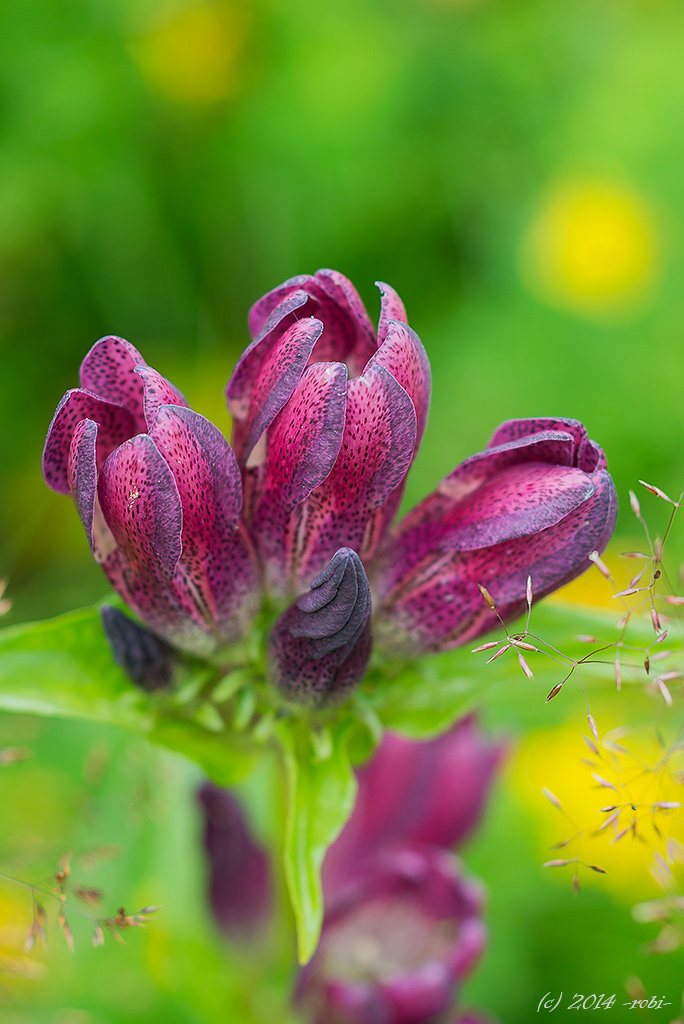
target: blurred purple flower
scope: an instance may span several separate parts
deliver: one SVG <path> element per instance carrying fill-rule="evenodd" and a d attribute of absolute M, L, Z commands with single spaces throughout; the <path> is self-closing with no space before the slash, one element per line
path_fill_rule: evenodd
<path fill-rule="evenodd" d="M 372 760 L 358 771 L 358 795 L 352 818 L 327 855 L 323 877 L 326 913 L 320 942 L 313 960 L 300 973 L 295 998 L 306 1015 L 318 1024 L 425 1024 L 450 1009 L 464 977 L 472 970 L 484 948 L 486 934 L 482 918 L 482 894 L 479 884 L 463 877 L 461 865 L 448 848 L 463 841 L 479 822 L 494 773 L 503 758 L 504 744 L 485 741 L 472 715 L 435 740 L 417 743 L 388 733 Z M 239 806 L 229 792 L 206 784 L 199 793 L 205 821 L 205 850 L 209 867 L 209 900 L 215 918 L 228 934 L 262 920 L 270 905 L 270 879 L 267 859 L 251 837 Z"/>
<path fill-rule="evenodd" d="M 376 635 L 389 650 L 413 653 L 442 650 L 465 642 L 498 624 L 477 588 L 485 584 L 505 618 L 524 609 L 527 576 L 531 574 L 536 598 L 548 593 L 584 571 L 590 551 L 605 547 L 616 518 L 615 492 L 602 453 L 575 420 L 519 420 L 503 424 L 486 450 L 462 463 L 394 529 L 390 528 L 425 427 L 430 397 L 430 365 L 418 336 L 408 327 L 403 303 L 390 287 L 381 284 L 381 312 L 376 332 L 353 285 L 339 273 L 327 270 L 291 279 L 260 299 L 249 314 L 253 343 L 244 352 L 226 389 L 234 422 L 233 446 L 123 339 L 105 337 L 90 350 L 81 367 L 81 387 L 66 393 L 50 426 L 42 458 L 48 485 L 73 496 L 94 550 L 112 584 L 150 629 L 180 648 L 205 657 L 246 633 L 264 591 L 289 606 L 276 624 L 269 648 L 273 679 L 287 697 L 317 704 L 338 700 L 364 675 L 370 649 L 370 576 Z M 337 594 L 326 611 L 323 595 Z"/>
<path fill-rule="evenodd" d="M 266 920 L 271 909 L 272 896 L 270 867 L 267 854 L 253 839 L 240 804 L 228 790 L 206 783 L 198 790 L 197 797 L 203 820 L 203 842 L 208 868 L 208 902 L 218 926 L 230 936 L 241 938 L 253 931 Z"/>
<path fill-rule="evenodd" d="M 479 729 L 475 715 L 469 715 L 458 722 L 442 735 L 428 741 L 415 741 L 393 733 L 386 733 L 376 753 L 358 772 L 358 791 L 353 813 L 339 837 L 329 850 L 324 865 L 324 880 L 332 889 L 357 869 L 359 864 L 385 850 L 405 844 L 424 844 L 448 849 L 461 844 L 477 826 L 484 811 L 493 778 L 505 755 L 506 745 L 501 741 L 490 742 Z"/>
<path fill-rule="evenodd" d="M 327 905 L 323 934 L 316 954 L 300 975 L 296 999 L 317 1024 L 422 1024 L 450 1007 L 459 984 L 477 962 L 485 943 L 485 929 L 481 918 L 482 898 L 478 884 L 463 878 L 456 857 L 439 847 L 398 847 L 365 862 L 354 880 L 334 891 Z"/>
<path fill-rule="evenodd" d="M 468 716 L 435 741 L 419 742 L 388 733 L 371 761 L 358 771 L 358 792 L 354 811 L 342 834 L 329 850 L 324 865 L 325 919 L 320 943 L 312 962 L 303 969 L 297 991 L 298 1001 L 318 1024 L 424 1024 L 450 1008 L 463 978 L 473 968 L 485 945 L 485 931 L 481 916 L 481 892 L 477 885 L 463 878 L 460 866 L 448 849 L 464 840 L 480 821 L 493 776 L 506 751 L 502 742 L 489 743 L 479 731 L 474 716 Z"/>

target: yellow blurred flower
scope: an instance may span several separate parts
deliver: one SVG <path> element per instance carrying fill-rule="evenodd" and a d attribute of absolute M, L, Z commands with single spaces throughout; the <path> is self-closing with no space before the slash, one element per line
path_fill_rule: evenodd
<path fill-rule="evenodd" d="M 661 745 L 657 731 L 651 724 L 638 731 L 617 729 L 604 735 L 598 744 L 587 730 L 588 745 L 583 741 L 576 721 L 528 737 L 518 749 L 508 772 L 508 783 L 532 823 L 541 862 L 570 860 L 569 864 L 549 868 L 568 884 L 576 869 L 582 886 L 590 884 L 609 888 L 630 903 L 676 889 L 684 847 L 683 793 L 684 745 Z M 590 864 L 604 870 L 604 874 L 591 870 Z M 552 804 L 556 798 L 563 810 Z"/>
<path fill-rule="evenodd" d="M 41 978 L 45 969 L 42 959 L 37 958 L 36 952 L 26 953 L 24 947 L 32 915 L 30 894 L 10 890 L 11 883 L 2 881 L 0 891 L 0 982 L 5 989 L 14 989 L 14 983 Z"/>
<path fill-rule="evenodd" d="M 246 27 L 246 17 L 243 10 L 221 5 L 202 4 L 174 12 L 154 26 L 150 31 L 136 40 L 132 47 L 133 54 L 145 77 L 154 89 L 171 99 L 186 104 L 207 104 L 223 98 L 235 91 L 237 79 L 236 61 L 244 42 Z"/>
<path fill-rule="evenodd" d="M 524 234 L 519 253 L 521 274 L 532 291 L 544 300 L 591 315 L 625 311 L 638 304 L 651 290 L 658 270 L 659 246 L 653 215 L 637 193 L 621 184 L 588 179 L 562 181 L 553 186 Z"/>

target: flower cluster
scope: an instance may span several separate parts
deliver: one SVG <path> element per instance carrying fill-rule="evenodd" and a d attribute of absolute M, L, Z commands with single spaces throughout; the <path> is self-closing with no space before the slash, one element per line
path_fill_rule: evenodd
<path fill-rule="evenodd" d="M 358 796 L 352 816 L 325 858 L 323 877 L 326 911 L 321 940 L 313 959 L 300 973 L 294 999 L 307 1020 L 320 1024 L 425 1024 L 450 1011 L 462 981 L 475 966 L 484 948 L 486 936 L 482 915 L 482 891 L 479 883 L 466 877 L 451 848 L 464 840 L 479 823 L 493 776 L 505 751 L 502 745 L 485 741 L 472 717 L 464 719 L 436 740 L 421 743 L 388 733 L 372 760 L 358 772 Z M 267 881 L 263 874 L 263 854 L 236 813 L 236 802 L 228 791 L 207 786 L 201 791 L 200 804 L 205 819 L 205 847 L 210 877 L 210 906 L 218 924 L 237 939 L 244 935 L 246 898 L 248 892 L 255 919 L 262 920 Z M 477 1017 L 456 1015 L 454 1021 L 481 1020 Z"/>
<path fill-rule="evenodd" d="M 363 677 L 373 643 L 409 655 L 443 650 L 469 641 L 497 625 L 493 611 L 483 601 L 477 585 L 485 585 L 501 614 L 512 618 L 524 609 L 527 577 L 531 575 L 539 598 L 583 572 L 590 553 L 606 546 L 616 519 L 615 491 L 602 454 L 578 421 L 562 419 L 514 420 L 499 427 L 485 450 L 462 463 L 398 525 L 392 526 L 425 427 L 430 397 L 430 362 L 396 292 L 381 284 L 381 309 L 377 331 L 350 281 L 328 270 L 291 279 L 256 302 L 248 317 L 253 340 L 240 359 L 226 390 L 233 421 L 233 446 L 123 339 L 107 336 L 96 343 L 81 363 L 80 387 L 66 392 L 49 427 L 43 457 L 44 478 L 53 489 L 72 495 L 96 557 L 115 589 L 152 632 L 179 649 L 208 658 L 247 633 L 265 595 L 283 610 L 269 634 L 269 677 L 287 698 L 316 705 L 338 701 Z"/>

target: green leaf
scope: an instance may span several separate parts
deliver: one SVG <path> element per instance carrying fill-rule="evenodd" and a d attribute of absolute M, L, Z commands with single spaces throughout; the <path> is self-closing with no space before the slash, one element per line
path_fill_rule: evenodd
<path fill-rule="evenodd" d="M 310 727 L 304 721 L 288 719 L 278 725 L 278 736 L 283 752 L 287 781 L 287 806 L 283 852 L 285 875 L 297 925 L 299 960 L 305 964 L 312 956 L 317 944 L 323 919 L 323 895 L 321 879 L 321 868 L 326 850 L 338 835 L 353 810 L 356 792 L 356 779 L 348 756 L 348 744 L 351 730 L 348 722 L 333 735 L 331 744 L 312 742 Z"/>
<path fill-rule="evenodd" d="M 69 613 L 47 621 L 19 625 L 0 631 L 0 710 L 90 720 L 122 727 L 140 734 L 195 761 L 217 784 L 232 784 L 250 769 L 257 752 L 247 739 L 216 730 L 218 721 L 202 722 L 202 707 L 197 720 L 192 712 L 174 703 L 174 697 L 168 694 L 147 694 L 132 684 L 113 659 L 101 625 L 99 607 Z M 195 666 L 187 666 L 186 675 L 199 671 Z"/>

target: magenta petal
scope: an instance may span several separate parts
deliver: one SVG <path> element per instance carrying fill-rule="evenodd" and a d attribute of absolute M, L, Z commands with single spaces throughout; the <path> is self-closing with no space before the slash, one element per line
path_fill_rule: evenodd
<path fill-rule="evenodd" d="M 380 986 L 385 1000 L 392 1008 L 391 1020 L 396 1024 L 414 1024 L 432 1020 L 451 1003 L 454 990 L 454 981 L 448 965 L 435 960 L 422 964 L 419 968 L 390 980 Z"/>
<path fill-rule="evenodd" d="M 439 848 L 399 846 L 361 865 L 348 883 L 339 888 L 325 884 L 326 910 L 320 944 L 311 962 L 301 971 L 297 988 L 297 1003 L 320 1024 L 334 1020 L 340 1024 L 425 1024 L 438 1021 L 451 1005 L 462 979 L 483 949 L 485 932 L 481 921 L 482 903 L 479 887 L 463 877 L 457 859 Z"/>
<path fill-rule="evenodd" d="M 298 703 L 320 706 L 339 702 L 363 676 L 370 656 L 371 642 L 370 624 L 371 602 L 370 589 L 363 565 L 355 551 L 341 548 L 331 560 L 329 565 L 314 579 L 310 591 L 301 597 L 277 619 L 269 639 L 269 671 L 273 683 L 286 698 Z"/>
<path fill-rule="evenodd" d="M 520 537 L 528 536 L 556 526 L 571 512 L 594 493 L 593 477 L 578 469 L 537 463 L 513 466 L 500 472 L 456 505 L 453 514 L 448 517 L 448 530 L 443 541 L 443 550 L 470 550 L 487 547 Z"/>
<path fill-rule="evenodd" d="M 316 359 L 346 359 L 350 364 L 352 373 L 360 373 L 377 348 L 376 333 L 361 298 L 351 281 L 335 270 L 321 269 L 314 276 L 315 286 L 308 289 L 319 302 L 317 316 L 324 322 L 324 333 L 316 351 Z M 327 295 L 332 302 L 326 302 Z"/>
<path fill-rule="evenodd" d="M 229 385 L 232 391 L 230 401 L 237 401 L 242 390 L 243 385 L 251 376 L 252 358 L 247 358 L 249 353 L 254 352 L 262 339 L 281 323 L 289 327 L 295 320 L 301 318 L 300 310 L 310 300 L 304 287 L 311 279 L 309 275 L 300 275 L 286 281 L 281 285 L 262 296 L 251 308 L 248 315 L 248 324 L 250 333 L 254 341 L 243 354 Z"/>
<path fill-rule="evenodd" d="M 574 465 L 574 456 L 575 448 L 572 436 L 568 432 L 548 430 L 535 435 L 526 436 L 490 447 L 470 457 L 456 467 L 439 485 L 438 493 L 447 496 L 451 499 L 461 499 L 483 483 L 488 478 L 510 467 L 533 462 L 570 467 Z"/>
<path fill-rule="evenodd" d="M 348 383 L 346 417 L 341 450 L 331 473 L 309 498 L 300 531 L 300 580 L 309 579 L 325 565 L 337 547 L 344 546 L 352 548 L 366 558 L 375 550 L 385 524 L 383 507 L 394 490 L 401 485 L 413 458 L 416 434 L 416 417 L 412 399 L 383 366 L 370 366 L 365 373 Z"/>
<path fill-rule="evenodd" d="M 591 473 L 593 493 L 555 526 L 491 546 L 465 551 L 445 551 L 439 544 L 405 575 L 380 613 L 378 627 L 385 643 L 396 650 L 402 646 L 414 652 L 446 649 L 472 640 L 498 625 L 498 620 L 484 603 L 478 585 L 484 585 L 493 597 L 499 614 L 509 623 L 525 611 L 526 577 L 531 576 L 534 595 L 538 599 L 566 584 L 586 570 L 590 553 L 605 546 L 614 528 L 617 504 L 613 483 L 606 471 Z M 401 545 L 397 545 L 397 558 L 401 558 Z"/>
<path fill-rule="evenodd" d="M 137 367 L 136 372 L 142 382 L 144 415 L 147 431 L 151 432 L 161 405 L 169 405 L 187 407 L 187 403 L 183 395 L 175 386 L 152 367 L 146 365 Z"/>
<path fill-rule="evenodd" d="M 64 494 L 69 494 L 68 465 L 70 444 L 75 429 L 82 420 L 89 419 L 99 424 L 97 452 L 99 466 L 109 453 L 123 441 L 130 437 L 135 429 L 134 418 L 128 410 L 79 388 L 67 391 L 58 406 L 48 430 L 42 458 L 43 473 L 47 484 L 53 489 Z"/>
<path fill-rule="evenodd" d="M 93 531 L 97 496 L 97 484 L 98 474 L 96 458 L 98 426 L 93 420 L 82 420 L 77 425 L 72 435 L 68 464 L 68 477 L 69 487 L 92 549 L 94 545 Z"/>
<path fill-rule="evenodd" d="M 215 530 L 221 531 L 226 527 L 232 530 L 239 518 L 242 502 L 242 489 L 240 471 L 233 451 L 217 427 L 204 417 L 190 409 L 172 405 L 161 405 L 149 434 L 172 471 L 180 496 L 183 509 L 183 548 L 186 544 L 209 551 L 216 541 Z M 216 556 L 220 562 L 220 550 Z"/>
<path fill-rule="evenodd" d="M 321 1008 L 312 1018 L 313 1024 L 329 1024 L 334 1021 L 344 1024 L 394 1024 L 393 1011 L 386 1001 L 381 990 L 368 983 L 352 980 L 328 982 L 324 987 L 323 995 L 316 1000 Z"/>
<path fill-rule="evenodd" d="M 315 363 L 308 367 L 288 402 L 275 419 L 268 433 L 264 489 L 277 493 L 279 503 L 289 511 L 301 503 L 328 476 L 334 465 L 340 449 L 345 424 L 347 369 L 342 363 Z"/>
<path fill-rule="evenodd" d="M 572 464 L 587 472 L 606 467 L 605 455 L 598 445 L 589 439 L 586 430 L 580 421 L 567 418 L 531 418 L 506 421 L 498 428 L 490 440 L 488 447 L 516 442 L 531 435 L 547 432 L 560 432 L 570 436 L 573 440 L 574 455 Z"/>
<path fill-rule="evenodd" d="M 178 489 L 170 469 L 149 435 L 140 434 L 125 442 L 110 455 L 101 470 L 98 489 L 103 515 L 124 557 L 132 569 L 165 587 L 173 577 L 181 552 L 182 512 Z"/>
<path fill-rule="evenodd" d="M 142 429 L 144 425 L 142 418 L 142 387 L 139 379 L 135 374 L 136 366 L 145 366 L 145 360 L 134 346 L 124 339 L 116 336 L 106 336 L 95 343 L 85 357 L 81 365 L 79 376 L 82 388 L 95 394 L 104 399 L 127 408 L 135 416 L 136 428 Z"/>
<path fill-rule="evenodd" d="M 259 341 L 258 346 L 247 350 L 227 387 L 229 409 L 235 418 L 235 439 L 237 453 L 242 460 L 246 459 L 263 433 L 269 426 L 291 396 L 301 377 L 323 327 L 321 322 L 311 317 L 294 322 L 283 334 L 274 329 Z"/>
<path fill-rule="evenodd" d="M 249 319 L 250 331 L 254 337 L 261 338 L 267 333 L 269 319 L 280 317 L 279 304 L 293 301 L 292 296 L 297 293 L 298 317 L 314 316 L 324 323 L 323 333 L 316 346 L 314 359 L 318 361 L 345 361 L 352 375 L 360 373 L 377 347 L 376 333 L 355 287 L 343 274 L 330 270 L 320 270 L 314 275 L 300 275 L 289 280 L 263 297 L 251 309 Z M 303 306 L 299 297 L 303 292 L 306 299 Z"/>
<path fill-rule="evenodd" d="M 296 554 L 297 530 L 291 514 L 329 474 L 339 453 L 345 422 L 347 369 L 342 363 L 316 363 L 308 367 L 287 404 L 277 416 L 268 432 L 267 447 L 260 498 L 251 526 L 269 588 L 274 593 L 288 593 Z"/>
<path fill-rule="evenodd" d="M 390 372 L 412 399 L 416 411 L 417 427 L 416 449 L 420 443 L 426 424 L 430 401 L 431 381 L 430 363 L 422 343 L 416 333 L 404 323 L 391 321 L 386 324 L 385 339 L 379 349 L 370 361 L 369 366 L 380 365 Z"/>
<path fill-rule="evenodd" d="M 223 642 L 234 639 L 243 632 L 246 617 L 253 611 L 257 587 L 256 570 L 238 525 L 242 500 L 240 471 L 233 450 L 218 429 L 198 413 L 178 406 L 165 405 L 160 407 L 150 435 L 173 474 L 182 507 L 182 553 L 176 575 L 176 583 L 187 604 L 194 605 L 198 617 L 205 621 L 208 630 L 218 630 L 218 639 Z"/>
<path fill-rule="evenodd" d="M 386 340 L 390 320 L 398 321 L 404 324 L 408 323 L 405 307 L 400 297 L 392 287 L 383 282 L 376 282 L 376 286 L 381 292 L 381 310 L 378 325 L 377 337 L 379 346 Z"/>
<path fill-rule="evenodd" d="M 485 520 L 491 520 L 488 527 L 483 521 L 482 536 L 485 540 L 488 528 L 493 541 L 499 527 L 502 541 L 509 530 L 511 536 L 534 532 L 533 522 L 516 513 L 516 502 L 524 508 L 525 475 L 542 480 L 546 472 L 562 474 L 558 479 L 566 479 L 570 492 L 576 486 L 576 497 L 580 500 L 583 489 L 577 470 L 571 469 L 573 458 L 573 439 L 566 433 L 548 431 L 487 449 L 467 459 L 442 480 L 438 488 L 405 516 L 394 534 L 399 547 L 393 552 L 379 582 L 381 592 L 391 589 L 430 553 L 471 546 L 478 529 L 476 512 Z M 503 491 L 510 491 L 517 474 L 518 495 L 510 494 L 506 508 L 496 493 L 500 480 Z M 542 518 L 547 514 L 543 508 L 533 513 L 536 492 L 531 485 L 527 494 L 527 511 Z M 572 507 L 571 497 L 567 492 L 556 508 L 557 515 L 564 501 L 567 513 Z M 587 497 L 593 484 L 591 474 L 582 474 L 587 488 L 583 496 Z M 486 493 L 487 501 L 478 499 L 481 493 Z M 502 518 L 499 523 L 494 522 L 497 515 Z"/>

